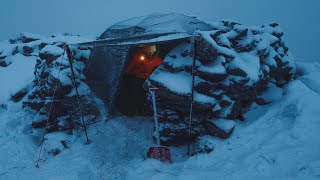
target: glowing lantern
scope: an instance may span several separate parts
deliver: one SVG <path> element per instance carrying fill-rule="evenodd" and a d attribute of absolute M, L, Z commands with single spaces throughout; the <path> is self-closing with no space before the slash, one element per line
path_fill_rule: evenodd
<path fill-rule="evenodd" d="M 140 58 L 141 61 L 144 61 L 145 60 L 145 56 L 141 55 Z"/>

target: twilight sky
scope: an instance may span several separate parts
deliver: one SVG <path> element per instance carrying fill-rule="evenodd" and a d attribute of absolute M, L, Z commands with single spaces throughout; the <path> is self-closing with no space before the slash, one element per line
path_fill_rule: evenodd
<path fill-rule="evenodd" d="M 117 22 L 128 18 L 155 13 L 179 13 L 196 16 L 205 21 L 218 21 L 222 19 L 232 19 L 246 25 L 252 25 L 259 26 L 267 23 L 274 22 L 279 23 L 284 30 L 287 43 L 292 53 L 297 59 L 306 60 L 320 60 L 320 45 L 320 18 L 320 0 L 218 0 L 89 0 L 0 0 L 0 40 L 7 39 L 22 32 L 27 32 L 45 35 L 56 33 L 63 33 L 68 32 L 83 35 L 88 35 L 97 36 L 101 33 L 109 26 Z"/>

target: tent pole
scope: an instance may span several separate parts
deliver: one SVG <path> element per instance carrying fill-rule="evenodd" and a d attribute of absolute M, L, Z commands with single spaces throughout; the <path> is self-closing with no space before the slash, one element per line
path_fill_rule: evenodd
<path fill-rule="evenodd" d="M 52 96 L 52 100 L 50 104 L 48 115 L 48 117 L 46 121 L 44 134 L 43 135 L 41 143 L 40 148 L 38 155 L 36 166 L 37 168 L 41 167 L 39 166 L 40 164 L 40 160 L 43 148 L 44 143 L 46 139 L 45 138 L 46 135 L 48 131 L 48 129 L 47 129 L 51 115 L 51 113 L 52 109 L 55 96 L 58 85 L 58 84 L 56 81 L 54 88 L 53 94 Z M 64 58 L 64 57 L 66 50 L 64 50 L 62 56 L 61 61 L 59 66 L 58 79 L 61 71 L 61 65 Z"/>
<path fill-rule="evenodd" d="M 190 150 L 191 140 L 192 139 L 191 136 L 192 127 L 193 113 L 194 95 L 195 80 L 196 70 L 196 66 L 197 44 L 197 40 L 196 36 L 194 36 L 193 49 L 193 57 L 192 74 L 192 83 L 191 96 L 190 111 L 189 118 L 188 135 L 189 135 L 188 153 L 189 157 L 191 154 Z"/>
<path fill-rule="evenodd" d="M 76 83 L 75 74 L 74 75 L 73 64 L 73 58 L 72 53 L 68 45 L 65 45 L 64 48 L 66 50 L 68 59 L 69 61 L 70 67 L 72 74 L 73 85 L 74 85 L 76 92 L 78 107 L 81 108 L 79 95 L 78 90 Z M 81 115 L 82 125 L 83 125 L 86 138 L 86 142 L 89 143 L 90 143 L 87 133 L 87 130 L 86 125 L 82 114 L 80 111 Z M 81 112 L 81 109 L 80 110 Z"/>

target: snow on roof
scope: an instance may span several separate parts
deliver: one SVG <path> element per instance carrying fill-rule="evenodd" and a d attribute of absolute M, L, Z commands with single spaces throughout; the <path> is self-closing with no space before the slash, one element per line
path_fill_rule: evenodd
<path fill-rule="evenodd" d="M 195 17 L 171 13 L 173 14 L 155 14 L 147 16 L 143 16 L 134 18 L 120 22 L 114 25 L 109 28 L 101 35 L 100 39 L 104 39 L 109 37 L 114 38 L 126 36 L 131 36 L 137 34 L 157 33 L 164 32 L 183 32 L 187 33 L 191 35 L 194 31 L 199 30 L 212 30 L 212 26 L 200 20 Z"/>

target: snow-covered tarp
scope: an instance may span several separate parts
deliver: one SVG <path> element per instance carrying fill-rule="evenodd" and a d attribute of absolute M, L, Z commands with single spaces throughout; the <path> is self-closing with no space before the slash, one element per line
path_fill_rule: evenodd
<path fill-rule="evenodd" d="M 85 72 L 88 82 L 92 88 L 106 103 L 110 111 L 114 111 L 114 106 L 113 106 L 119 87 L 123 71 L 127 62 L 127 56 L 130 45 L 136 45 L 150 43 L 169 42 L 173 40 L 183 40 L 193 35 L 196 30 L 202 30 L 204 31 L 213 29 L 210 25 L 200 20 L 195 17 L 187 16 L 180 14 L 154 14 L 152 15 L 139 17 L 120 22 L 110 27 L 99 37 L 98 41 L 92 43 L 98 43 L 91 55 L 88 65 Z M 111 41 L 115 40 L 123 46 L 99 46 L 99 42 L 104 45 L 106 41 Z M 126 41 L 126 39 L 131 39 L 131 41 Z M 141 39 L 140 37 L 146 37 Z"/>

